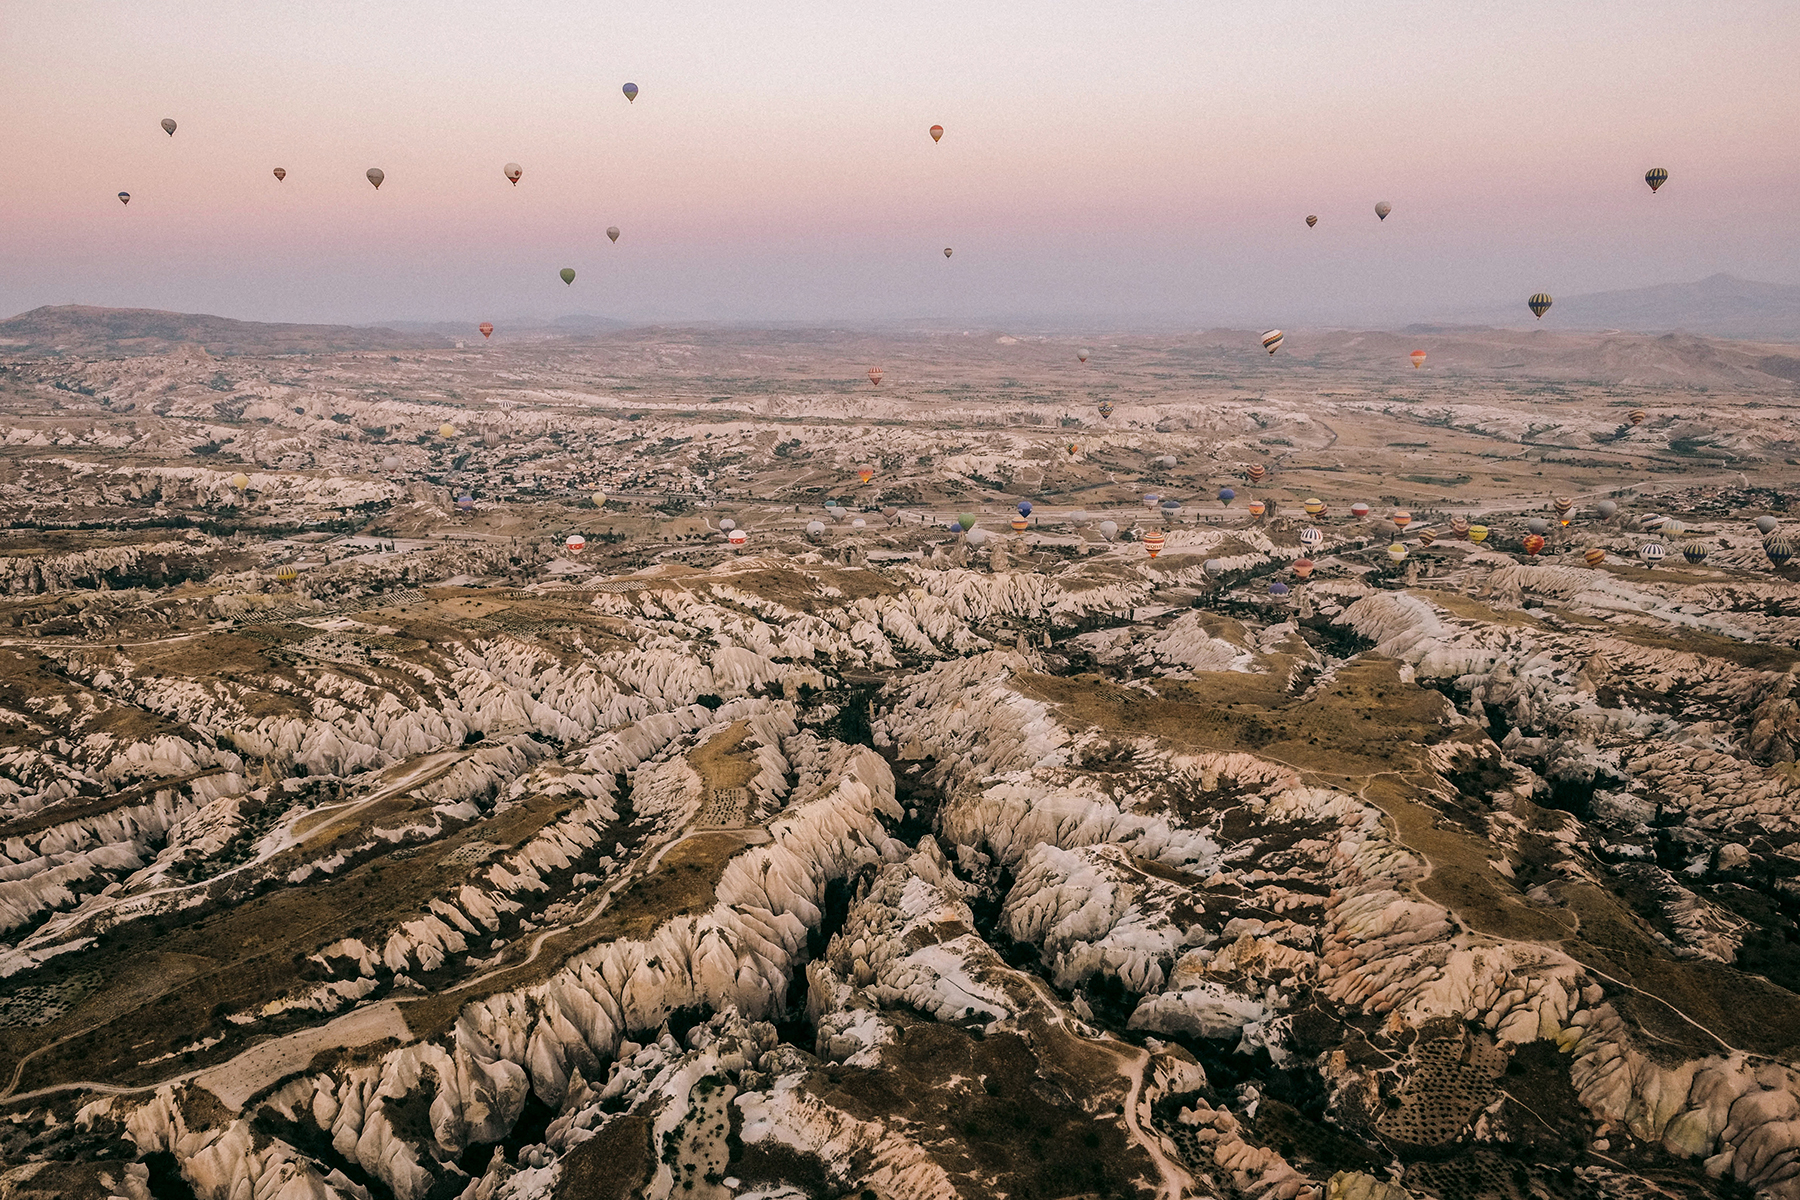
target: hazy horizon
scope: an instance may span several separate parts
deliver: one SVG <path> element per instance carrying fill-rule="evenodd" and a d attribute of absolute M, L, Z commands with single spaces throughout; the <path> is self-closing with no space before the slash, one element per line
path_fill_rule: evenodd
<path fill-rule="evenodd" d="M 13 216 L 14 244 L 0 273 L 0 309 L 69 303 L 213 313 L 246 319 L 360 324 L 586 312 L 633 322 L 1043 324 L 1047 327 L 1389 325 L 1431 321 L 1540 290 L 1576 295 L 1729 273 L 1800 284 L 1788 194 L 1800 129 L 1789 68 L 1800 38 L 1800 9 L 1764 2 L 1721 13 L 1670 4 L 1596 4 L 1568 13 L 1471 4 L 1455 8 L 1393 2 L 1205 11 L 1152 3 L 1121 18 L 1080 5 L 916 6 L 901 14 L 798 4 L 774 12 L 682 4 L 605 11 L 553 1 L 521 13 L 460 3 L 282 8 L 267 4 L 13 5 L 5 91 L 19 139 L 0 193 Z M 1641 180 L 1650 165 L 1672 172 L 1655 197 Z M 525 168 L 516 189 L 500 175 L 507 160 Z M 387 172 L 379 193 L 362 178 L 370 165 Z M 643 88 L 633 105 L 618 90 L 628 78 Z"/>

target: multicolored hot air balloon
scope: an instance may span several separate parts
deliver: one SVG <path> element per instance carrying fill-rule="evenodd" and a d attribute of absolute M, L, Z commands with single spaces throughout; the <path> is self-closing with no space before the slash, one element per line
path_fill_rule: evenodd
<path fill-rule="evenodd" d="M 1271 356 L 1278 350 L 1284 339 L 1284 333 L 1278 329 L 1273 329 L 1265 332 L 1261 337 L 1261 343 Z"/>
<path fill-rule="evenodd" d="M 1234 489 L 1230 487 L 1222 487 L 1218 494 L 1218 498 L 1222 505 L 1228 507 L 1235 498 L 1236 493 Z"/>
<path fill-rule="evenodd" d="M 1322 544 L 1323 534 L 1318 528 L 1309 526 L 1302 530 L 1299 536 L 1300 543 L 1310 551 Z"/>
<path fill-rule="evenodd" d="M 130 201 L 131 197 L 129 193 L 124 191 L 117 193 L 117 197 L 123 205 L 128 205 Z"/>
<path fill-rule="evenodd" d="M 1259 463 L 1254 463 L 1246 468 L 1246 478 L 1253 484 L 1260 484 L 1268 474 L 1265 466 Z"/>
<path fill-rule="evenodd" d="M 1412 517 L 1409 511 L 1404 509 L 1396 509 L 1391 516 L 1390 519 L 1397 527 L 1403 530 L 1410 524 Z"/>
<path fill-rule="evenodd" d="M 1408 556 L 1409 552 L 1406 546 L 1400 543 L 1393 543 L 1387 548 L 1386 553 L 1393 562 L 1398 563 L 1405 560 Z"/>
<path fill-rule="evenodd" d="M 620 229 L 616 226 L 609 226 L 606 230 L 606 235 L 611 243 L 616 244 L 620 236 Z"/>
<path fill-rule="evenodd" d="M 1067 447 L 1067 451 L 1072 458 L 1078 454 L 1080 449 L 1079 444 L 1075 443 L 1070 443 Z"/>
<path fill-rule="evenodd" d="M 1011 527 L 1015 533 L 1020 534 L 1025 533 L 1030 524 L 1024 516 L 1019 516 L 1012 519 L 1011 523 Z"/>
<path fill-rule="evenodd" d="M 1466 517 L 1457 516 L 1452 518 L 1450 524 L 1453 535 L 1460 540 L 1466 539 L 1470 528 L 1470 523 Z"/>
<path fill-rule="evenodd" d="M 510 162 L 504 165 L 503 170 L 504 175 L 515 187 L 522 176 L 522 170 L 518 163 Z"/>
<path fill-rule="evenodd" d="M 1654 195 L 1670 175 L 1666 169 L 1658 167 L 1648 170 L 1644 178 Z"/>
<path fill-rule="evenodd" d="M 1598 567 L 1606 560 L 1606 551 L 1598 547 L 1591 547 L 1585 551 L 1584 558 L 1590 567 Z"/>
<path fill-rule="evenodd" d="M 640 90 L 637 84 L 631 82 L 627 82 L 622 86 L 622 91 L 629 102 L 634 102 Z"/>
<path fill-rule="evenodd" d="M 172 118 L 165 118 L 161 120 L 160 125 L 167 135 L 173 136 L 177 128 L 177 124 Z"/>
<path fill-rule="evenodd" d="M 940 142 L 944 132 L 944 127 L 940 125 L 934 124 L 929 128 L 929 133 L 934 143 Z"/>
<path fill-rule="evenodd" d="M 1527 535 L 1522 542 L 1523 548 L 1528 556 L 1536 556 L 1545 547 L 1546 539 L 1540 534 L 1533 533 Z"/>
<path fill-rule="evenodd" d="M 1427 358 L 1427 352 L 1416 349 L 1410 353 L 1409 357 L 1415 370 L 1422 367 Z"/>
<path fill-rule="evenodd" d="M 571 554 L 580 554 L 585 548 L 585 536 L 578 534 L 570 534 L 566 539 L 564 545 L 565 550 Z"/>
<path fill-rule="evenodd" d="M 1253 499 L 1247 505 L 1247 511 L 1254 518 L 1260 519 L 1266 511 L 1266 507 L 1265 502 L 1259 499 Z"/>
<path fill-rule="evenodd" d="M 377 167 L 371 167 L 366 173 L 366 177 L 376 190 L 380 187 L 385 178 L 385 174 L 383 170 Z"/>
<path fill-rule="evenodd" d="M 575 269 L 566 266 L 559 271 L 559 276 L 566 285 L 571 285 L 576 276 Z"/>
<path fill-rule="evenodd" d="M 1303 503 L 1303 509 L 1310 516 L 1317 516 L 1323 513 L 1326 507 L 1323 501 L 1316 497 L 1307 497 Z"/>
<path fill-rule="evenodd" d="M 1378 219 L 1384 221 L 1387 216 L 1392 210 L 1392 205 L 1385 201 L 1376 203 L 1375 210 Z"/>
<path fill-rule="evenodd" d="M 1114 404 L 1110 401 L 1103 400 L 1097 405 L 1097 409 L 1100 415 L 1103 419 L 1109 418 L 1115 410 Z"/>
<path fill-rule="evenodd" d="M 1434 544 L 1437 537 L 1436 530 L 1429 528 L 1424 528 L 1416 532 L 1421 547 L 1429 547 Z"/>
<path fill-rule="evenodd" d="M 1528 307 L 1537 319 L 1541 320 L 1542 316 L 1553 305 L 1553 299 L 1549 294 L 1540 292 L 1532 295 L 1528 300 Z"/>
<path fill-rule="evenodd" d="M 478 331 L 483 335 L 484 339 L 490 338 L 495 327 L 489 322 L 482 322 L 478 327 Z"/>
<path fill-rule="evenodd" d="M 1150 558 L 1154 559 L 1161 551 L 1165 543 L 1165 536 L 1161 531 L 1153 530 L 1144 535 L 1142 540 L 1145 549 Z"/>
<path fill-rule="evenodd" d="M 1559 496 L 1553 499 L 1553 508 L 1556 513 L 1561 524 L 1565 526 L 1570 525 L 1574 506 L 1573 498 Z"/>
<path fill-rule="evenodd" d="M 284 181 L 287 174 L 286 170 L 281 167 L 275 167 L 272 172 L 275 178 L 279 181 Z"/>
<path fill-rule="evenodd" d="M 867 375 L 872 385 L 879 386 L 883 376 L 883 372 L 881 368 L 877 367 L 872 367 L 868 370 Z"/>
<path fill-rule="evenodd" d="M 1315 227 L 1319 218 L 1315 215 L 1308 215 L 1305 219 L 1305 223 L 1310 228 Z"/>
<path fill-rule="evenodd" d="M 1646 531 L 1654 531 L 1659 529 L 1665 524 L 1665 518 L 1659 513 L 1648 513 L 1640 516 L 1639 521 L 1640 527 Z"/>
<path fill-rule="evenodd" d="M 1647 566 L 1652 568 L 1665 557 L 1666 549 L 1660 541 L 1648 541 L 1638 546 L 1638 556 L 1645 562 Z"/>
<path fill-rule="evenodd" d="M 872 465 L 865 464 L 858 467 L 858 475 L 860 480 L 863 484 L 867 484 L 872 478 L 875 470 Z"/>
<path fill-rule="evenodd" d="M 457 497 L 455 502 L 456 506 L 460 511 L 467 512 L 472 512 L 475 507 L 475 501 L 472 496 L 467 493 L 463 493 Z"/>
<path fill-rule="evenodd" d="M 1710 548 L 1706 542 L 1698 538 L 1693 538 L 1683 542 L 1681 546 L 1682 553 L 1687 562 L 1694 565 L 1698 565 L 1704 562 L 1710 552 Z"/>
<path fill-rule="evenodd" d="M 1628 414 L 1628 420 L 1631 425 L 1636 426 L 1642 425 L 1647 419 L 1648 414 L 1645 410 L 1639 409 L 1633 409 Z"/>
<path fill-rule="evenodd" d="M 727 532 L 727 539 L 729 546 L 741 548 L 747 543 L 747 535 L 745 531 L 740 529 L 733 529 Z"/>
<path fill-rule="evenodd" d="M 1352 504 L 1350 510 L 1353 517 L 1360 520 L 1365 518 L 1369 515 L 1370 507 L 1367 503 L 1357 502 Z"/>
<path fill-rule="evenodd" d="M 1296 578 L 1306 579 L 1313 573 L 1314 563 L 1309 558 L 1301 557 L 1292 561 L 1291 568 Z"/>

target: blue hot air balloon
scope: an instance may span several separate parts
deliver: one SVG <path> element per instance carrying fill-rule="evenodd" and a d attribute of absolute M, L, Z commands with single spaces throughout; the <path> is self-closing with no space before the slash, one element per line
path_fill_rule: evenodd
<path fill-rule="evenodd" d="M 1222 505 L 1229 506 L 1235 498 L 1235 489 L 1228 487 L 1224 487 L 1219 490 L 1218 497 Z"/>
<path fill-rule="evenodd" d="M 1032 503 L 1028 501 L 1022 501 L 1017 505 L 1017 509 L 1021 516 L 1029 517 L 1033 509 Z"/>

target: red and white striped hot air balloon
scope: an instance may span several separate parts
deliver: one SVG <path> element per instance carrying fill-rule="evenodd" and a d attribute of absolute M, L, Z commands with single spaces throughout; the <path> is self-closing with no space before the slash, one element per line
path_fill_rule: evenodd
<path fill-rule="evenodd" d="M 871 367 L 867 373 L 869 379 L 874 386 L 879 386 L 884 373 L 880 367 Z"/>
<path fill-rule="evenodd" d="M 494 327 L 490 322 L 483 322 L 478 327 L 479 332 L 483 335 L 484 339 L 491 337 Z"/>
<path fill-rule="evenodd" d="M 1144 536 L 1143 545 L 1149 557 L 1153 559 L 1159 555 L 1165 543 L 1165 536 L 1161 531 L 1153 530 Z"/>

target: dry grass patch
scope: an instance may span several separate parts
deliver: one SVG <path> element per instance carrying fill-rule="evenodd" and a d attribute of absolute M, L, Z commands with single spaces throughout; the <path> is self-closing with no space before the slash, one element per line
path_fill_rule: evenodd
<path fill-rule="evenodd" d="M 747 786 L 760 770 L 751 751 L 742 745 L 749 732 L 749 722 L 740 720 L 714 736 L 705 743 L 687 755 L 687 761 L 700 777 L 705 788 L 714 792 Z"/>

